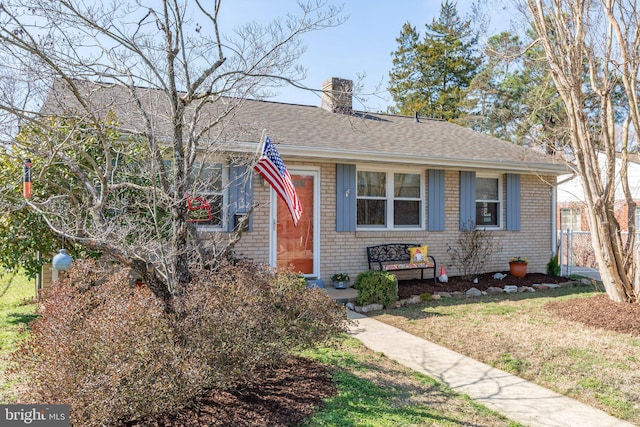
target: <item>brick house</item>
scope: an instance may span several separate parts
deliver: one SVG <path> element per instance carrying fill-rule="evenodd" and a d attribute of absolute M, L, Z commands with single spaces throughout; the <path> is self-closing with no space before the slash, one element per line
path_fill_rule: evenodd
<path fill-rule="evenodd" d="M 586 231 L 590 230 L 587 216 L 584 192 L 580 178 L 576 176 L 566 175 L 558 176 L 557 197 L 557 226 L 559 230 Z M 636 230 L 640 230 L 640 155 L 635 154 L 630 157 L 628 168 L 628 177 L 631 193 L 637 205 L 634 218 Z M 627 220 L 627 214 L 628 206 L 618 181 L 616 183 L 614 212 L 620 226 L 621 231 L 628 231 Z M 620 161 L 618 159 L 615 170 L 620 170 Z M 604 156 L 600 155 L 600 163 L 604 166 Z"/>
<path fill-rule="evenodd" d="M 297 105 L 255 100 L 243 100 L 229 119 L 222 134 L 224 150 L 214 168 L 219 168 L 225 185 L 212 190 L 221 212 L 211 222 L 197 225 L 204 238 L 210 233 L 225 233 L 232 229 L 240 216 L 253 206 L 248 228 L 236 246 L 239 255 L 276 266 L 292 265 L 308 278 L 328 281 L 332 274 L 345 271 L 353 276 L 368 269 L 366 247 L 384 243 L 418 243 L 428 245 L 430 252 L 452 277 L 459 269 L 451 264 L 447 248 L 455 243 L 462 227 L 473 224 L 491 231 L 501 247 L 486 266 L 487 272 L 508 270 L 508 260 L 513 256 L 527 256 L 530 272 L 543 272 L 555 245 L 555 184 L 557 176 L 568 171 L 563 163 L 545 155 L 442 120 L 363 112 L 352 109 L 351 81 L 332 77 L 323 84 L 322 106 Z M 303 205 L 303 215 L 297 227 L 293 227 L 289 214 L 268 184 L 247 165 L 234 164 L 234 157 L 245 155 L 255 156 L 266 134 L 274 142 L 291 175 Z M 125 92 L 114 86 L 105 86 L 94 93 L 101 93 L 100 109 L 112 111 L 129 126 L 136 126 L 134 113 L 121 98 Z M 149 102 L 161 107 L 159 94 L 148 91 Z M 62 93 L 53 93 L 48 102 L 65 102 Z M 236 179 L 248 173 L 252 175 L 250 180 Z"/>

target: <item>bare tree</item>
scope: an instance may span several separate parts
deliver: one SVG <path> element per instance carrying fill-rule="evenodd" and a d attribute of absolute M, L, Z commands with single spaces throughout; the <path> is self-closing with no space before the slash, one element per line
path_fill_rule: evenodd
<path fill-rule="evenodd" d="M 636 205 L 631 194 L 628 176 L 628 152 L 634 141 L 630 134 L 640 135 L 640 114 L 637 93 L 640 58 L 640 13 L 635 2 L 623 0 L 526 0 L 525 4 L 538 37 L 537 41 L 544 49 L 549 68 L 566 110 L 575 169 L 583 184 L 589 223 L 592 231 L 592 241 L 604 286 L 611 299 L 618 302 L 640 303 L 640 256 L 636 247 L 634 219 Z M 621 225 L 614 215 L 616 181 L 618 177 L 628 208 L 626 220 L 628 235 L 621 233 Z"/>
<path fill-rule="evenodd" d="M 448 244 L 447 251 L 451 258 L 451 263 L 459 269 L 463 278 L 470 281 L 485 272 L 484 268 L 486 264 L 496 252 L 500 250 L 499 244 L 495 241 L 494 234 L 484 229 L 477 228 L 471 223 L 467 223 L 459 235 L 457 241 L 452 245 Z"/>
<path fill-rule="evenodd" d="M 262 97 L 272 88 L 286 83 L 299 86 L 305 72 L 296 64 L 304 49 L 300 37 L 304 33 L 340 24 L 340 10 L 319 0 L 298 3 L 299 15 L 289 15 L 264 26 L 252 23 L 224 32 L 219 18 L 222 1 L 180 0 L 87 2 L 80 0 L 4 0 L 0 5 L 0 59 L 3 65 L 0 86 L 8 95 L 0 103 L 8 156 L 30 155 L 42 162 L 34 167 L 34 180 L 48 191 L 36 193 L 28 206 L 43 216 L 56 233 L 89 249 L 109 255 L 134 268 L 157 296 L 168 302 L 181 286 L 191 280 L 189 264 L 198 259 L 203 264 L 206 251 L 189 221 L 188 197 L 220 183 L 221 177 L 214 165 L 230 156 L 222 143 L 234 139 L 225 125 L 245 99 Z M 214 259 L 227 251 L 239 237 L 237 232 L 219 233 L 213 239 Z"/>

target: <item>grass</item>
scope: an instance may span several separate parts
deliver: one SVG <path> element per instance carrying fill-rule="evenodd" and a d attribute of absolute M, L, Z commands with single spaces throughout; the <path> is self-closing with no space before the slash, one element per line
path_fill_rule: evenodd
<path fill-rule="evenodd" d="M 2 380 L 0 384 L 0 403 L 9 403 L 16 399 L 13 390 L 15 383 L 6 379 L 5 373 L 8 367 L 8 356 L 15 349 L 17 344 L 27 334 L 26 325 L 35 318 L 35 288 L 33 280 L 28 279 L 20 272 L 4 272 L 0 269 L 0 372 Z"/>
<path fill-rule="evenodd" d="M 345 337 L 338 348 L 323 348 L 307 352 L 303 355 L 322 361 L 330 367 L 339 394 L 327 400 L 326 405 L 304 424 L 308 427 L 325 426 L 373 426 L 377 427 L 414 426 L 454 426 L 465 425 L 502 426 L 519 426 L 503 416 L 476 403 L 467 397 L 458 394 L 432 379 L 406 368 L 378 353 L 374 353 L 352 338 Z M 16 343 L 27 334 L 26 323 L 34 318 L 35 305 L 32 300 L 34 295 L 34 284 L 19 274 L 2 276 L 2 293 L 0 297 L 0 323 L 2 331 L 2 346 L 0 350 L 0 370 L 4 373 L 7 367 L 7 356 L 16 347 Z M 19 384 L 6 380 L 6 375 L 0 375 L 0 403 L 11 403 L 15 398 L 13 391 Z"/>
<path fill-rule="evenodd" d="M 543 307 L 552 300 L 590 297 L 597 293 L 587 287 L 557 289 L 535 294 L 500 295 L 475 299 L 446 299 L 377 313 L 376 318 L 473 358 L 507 371 L 603 410 L 619 418 L 640 425 L 640 339 L 636 337 L 593 329 L 556 318 Z M 399 425 L 428 426 L 480 425 L 487 426 L 514 426 L 518 425 L 428 377 L 405 368 L 381 354 L 372 352 L 353 339 L 347 337 L 339 348 L 325 348 L 304 354 L 330 365 L 338 392 L 304 426 L 395 426 Z M 4 375 L 8 365 L 7 356 L 27 333 L 26 324 L 35 318 L 34 284 L 21 274 L 5 273 L 0 279 L 0 404 L 15 401 L 14 391 L 17 385 Z"/>
<path fill-rule="evenodd" d="M 338 393 L 335 397 L 326 400 L 326 406 L 314 414 L 303 426 L 363 426 L 380 427 L 411 426 L 448 426 L 471 425 L 496 426 L 520 426 L 515 423 L 464 396 L 457 394 L 447 387 L 426 376 L 405 368 L 381 354 L 370 351 L 353 338 L 347 338 L 338 349 L 324 348 L 305 353 L 305 356 L 318 360 L 331 366 L 333 377 Z"/>
<path fill-rule="evenodd" d="M 520 294 L 489 296 L 476 299 L 446 299 L 394 310 L 387 310 L 374 314 L 375 318 L 443 346 L 598 408 L 618 418 L 640 425 L 640 350 L 638 337 L 586 327 L 582 324 L 560 319 L 545 309 L 545 304 L 562 299 L 590 297 L 597 294 L 591 287 L 584 286 L 561 288 L 534 294 Z"/>

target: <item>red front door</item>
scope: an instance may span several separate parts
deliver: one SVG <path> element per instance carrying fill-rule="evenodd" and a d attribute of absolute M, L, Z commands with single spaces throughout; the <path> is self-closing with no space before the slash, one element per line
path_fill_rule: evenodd
<path fill-rule="evenodd" d="M 296 272 L 308 275 L 314 275 L 314 190 L 316 178 L 314 174 L 301 174 L 293 173 L 291 177 L 303 210 L 301 217 L 296 227 L 294 225 L 290 213 L 285 203 L 277 196 L 276 235 L 276 266 L 280 268 L 291 268 Z"/>

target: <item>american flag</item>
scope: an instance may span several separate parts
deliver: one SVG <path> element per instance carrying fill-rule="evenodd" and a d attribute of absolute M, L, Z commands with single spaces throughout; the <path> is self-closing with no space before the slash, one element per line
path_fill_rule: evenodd
<path fill-rule="evenodd" d="M 262 155 L 259 159 L 254 168 L 271 186 L 287 205 L 291 214 L 295 226 L 302 215 L 302 207 L 297 195 L 289 173 L 275 146 L 267 135 L 265 142 Z"/>

